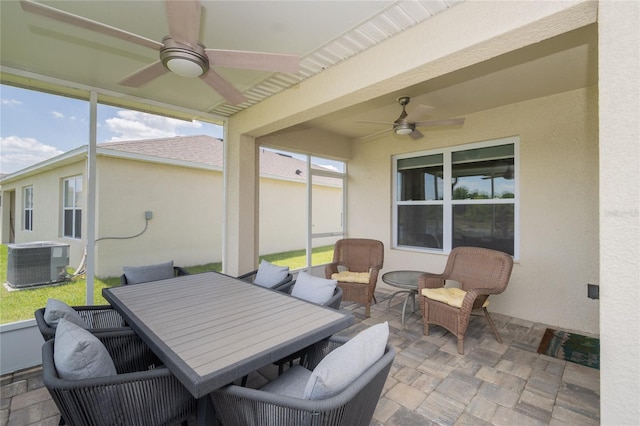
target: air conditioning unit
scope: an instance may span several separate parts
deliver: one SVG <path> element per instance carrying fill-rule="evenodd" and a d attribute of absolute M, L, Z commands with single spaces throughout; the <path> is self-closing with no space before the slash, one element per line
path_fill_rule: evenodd
<path fill-rule="evenodd" d="M 69 263 L 69 245 L 56 242 L 45 241 L 43 242 L 36 242 L 16 244 L 8 244 L 7 269 L 7 282 L 10 287 L 15 288 L 21 288 L 52 284 L 66 280 L 66 267 Z"/>

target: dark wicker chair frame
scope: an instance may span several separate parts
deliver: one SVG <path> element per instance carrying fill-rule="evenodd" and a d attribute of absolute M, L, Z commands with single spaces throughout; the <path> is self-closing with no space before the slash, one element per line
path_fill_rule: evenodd
<path fill-rule="evenodd" d="M 339 267 L 343 267 L 352 272 L 370 272 L 369 284 L 357 283 L 337 282 L 343 291 L 343 300 L 356 302 L 364 305 L 366 318 L 370 316 L 370 306 L 372 301 L 377 302 L 375 298 L 375 290 L 377 283 L 379 272 L 382 269 L 384 260 L 384 246 L 381 241 L 369 239 L 363 239 L 350 238 L 337 241 L 335 245 L 334 252 L 333 261 L 325 266 L 325 276 L 330 279 L 333 273 L 339 273 Z"/>
<path fill-rule="evenodd" d="M 96 425 L 160 425 L 185 423 L 196 414 L 196 400 L 169 370 L 163 366 L 154 354 L 131 329 L 117 332 L 103 332 L 95 334 L 104 344 L 112 357 L 118 374 L 114 376 L 76 380 L 66 380 L 59 377 L 54 362 L 55 339 L 46 341 L 42 348 L 43 368 L 42 373 L 44 382 L 59 410 L 64 421 L 69 425 L 91 426 Z"/>
<path fill-rule="evenodd" d="M 304 349 L 277 361 L 275 363 L 279 368 L 279 374 L 282 374 L 284 370 L 284 365 L 288 364 L 291 368 L 293 365 L 294 361 L 304 356 L 307 350 L 308 349 Z M 342 300 L 343 292 L 340 287 L 336 286 L 333 296 L 326 302 L 321 305 L 337 310 L 340 310 L 340 305 Z M 281 286 L 276 290 L 290 294 L 296 281 L 295 280 Z M 246 382 L 246 379 L 243 379 L 243 386 Z M 300 363 L 305 362 L 302 359 Z"/>
<path fill-rule="evenodd" d="M 189 272 L 184 269 L 184 268 L 176 266 L 173 267 L 174 271 L 174 275 L 175 277 L 180 276 L 189 275 Z M 121 274 L 120 279 L 121 285 L 128 285 L 127 279 L 125 274 Z"/>
<path fill-rule="evenodd" d="M 121 331 L 124 329 L 129 329 L 121 315 L 110 305 L 93 305 L 91 306 L 74 306 L 72 307 L 85 321 L 90 327 L 88 331 L 92 332 L 107 331 Z M 54 338 L 56 329 L 48 324 L 44 319 L 45 308 L 39 308 L 34 314 L 37 325 L 45 341 L 49 340 Z"/>
<path fill-rule="evenodd" d="M 482 311 L 494 333 L 498 342 L 502 342 L 498 332 L 486 308 L 482 306 L 491 294 L 501 294 L 507 287 L 513 267 L 513 259 L 509 254 L 495 250 L 473 247 L 456 247 L 450 252 L 444 272 L 440 274 L 425 273 L 419 277 L 418 295 L 424 322 L 424 334 L 429 335 L 429 325 L 433 324 L 441 326 L 448 330 L 456 336 L 458 341 L 457 349 L 460 354 L 464 354 L 464 336 L 468 326 L 472 312 Z M 459 282 L 462 290 L 467 292 L 460 309 L 444 303 L 422 296 L 422 288 L 442 288 L 447 280 L 453 280 Z"/>
<path fill-rule="evenodd" d="M 293 279 L 293 275 L 289 272 L 286 277 L 281 281 L 272 287 L 271 289 L 280 291 L 282 286 L 285 286 L 291 283 Z M 255 270 L 248 272 L 237 277 L 239 279 L 247 282 L 252 283 L 256 277 L 258 271 L 256 268 Z"/>
<path fill-rule="evenodd" d="M 231 385 L 215 391 L 211 395 L 218 419 L 225 425 L 321 425 L 369 426 L 371 420 L 396 353 L 391 346 L 387 345 L 384 355 L 364 373 L 339 394 L 329 398 L 320 400 L 307 400 L 284 396 L 268 392 Z M 344 344 L 348 339 L 341 337 L 332 337 L 312 346 L 305 359 L 304 366 L 311 370 L 332 350 Z"/>

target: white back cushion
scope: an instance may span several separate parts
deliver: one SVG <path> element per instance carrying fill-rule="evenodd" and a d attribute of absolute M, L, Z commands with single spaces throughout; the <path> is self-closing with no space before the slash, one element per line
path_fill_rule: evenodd
<path fill-rule="evenodd" d="M 313 303 L 324 304 L 333 296 L 337 281 L 316 277 L 313 276 L 303 271 L 298 273 L 296 282 L 291 291 L 291 295 L 308 301 Z"/>
<path fill-rule="evenodd" d="M 314 369 L 304 390 L 304 398 L 316 400 L 331 397 L 341 392 L 383 356 L 389 333 L 388 322 L 384 322 L 370 327 L 363 331 L 343 345 L 329 353 Z"/>
<path fill-rule="evenodd" d="M 254 282 L 256 284 L 264 287 L 271 288 L 279 283 L 284 280 L 287 276 L 289 272 L 289 266 L 280 266 L 272 264 L 265 260 L 262 260 L 259 266 Z"/>
<path fill-rule="evenodd" d="M 61 318 L 63 318 L 83 328 L 89 328 L 89 326 L 83 318 L 79 315 L 77 311 L 64 302 L 53 298 L 49 298 L 46 305 L 44 313 L 44 320 L 50 327 L 56 328 Z"/>
<path fill-rule="evenodd" d="M 128 266 L 122 267 L 127 280 L 127 284 L 134 284 L 152 281 L 174 278 L 173 260 L 165 263 L 142 266 Z"/>
<path fill-rule="evenodd" d="M 62 318 L 58 324 L 54 342 L 54 361 L 58 374 L 62 379 L 75 380 L 116 375 L 117 373 L 114 363 L 105 346 L 96 337 L 86 330 Z"/>

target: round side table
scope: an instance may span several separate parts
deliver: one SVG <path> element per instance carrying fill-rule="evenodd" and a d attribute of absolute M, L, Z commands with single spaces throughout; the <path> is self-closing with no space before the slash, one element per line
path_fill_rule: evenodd
<path fill-rule="evenodd" d="M 383 282 L 391 286 L 402 289 L 401 290 L 394 292 L 388 300 L 388 309 L 390 309 L 390 305 L 393 298 L 397 295 L 403 293 L 407 293 L 407 295 L 403 305 L 401 322 L 404 327 L 405 314 L 407 303 L 411 298 L 413 312 L 415 312 L 415 295 L 417 294 L 418 282 L 418 277 L 426 272 L 420 271 L 410 271 L 404 270 L 402 271 L 393 271 L 383 274 L 381 278 Z"/>

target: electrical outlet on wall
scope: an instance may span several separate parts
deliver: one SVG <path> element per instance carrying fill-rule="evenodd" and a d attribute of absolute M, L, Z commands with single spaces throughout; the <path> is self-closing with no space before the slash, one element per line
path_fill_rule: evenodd
<path fill-rule="evenodd" d="M 146 211 L 145 214 L 145 219 L 147 220 L 151 220 L 153 216 L 152 211 Z"/>
<path fill-rule="evenodd" d="M 588 298 L 595 299 L 599 299 L 599 286 L 597 285 L 591 284 L 587 284 L 588 296 Z"/>

